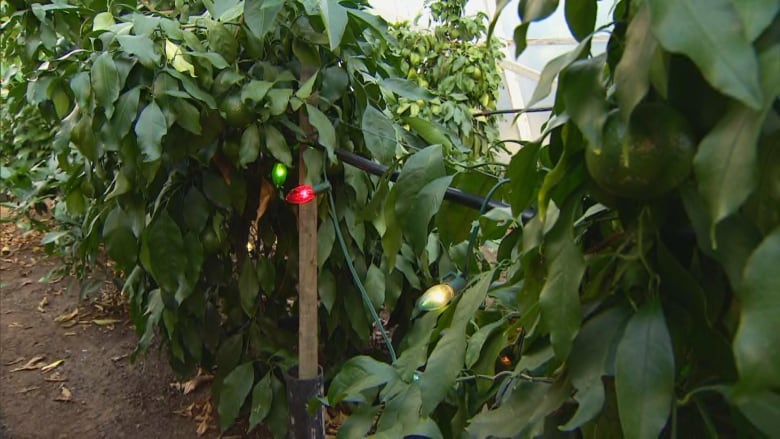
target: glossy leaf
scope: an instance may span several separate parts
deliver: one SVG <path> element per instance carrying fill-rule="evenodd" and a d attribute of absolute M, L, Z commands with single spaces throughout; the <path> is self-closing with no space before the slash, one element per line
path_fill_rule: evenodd
<path fill-rule="evenodd" d="M 596 0 L 566 0 L 564 10 L 566 21 L 571 34 L 579 41 L 583 39 L 593 32 L 595 27 L 598 6 Z"/>
<path fill-rule="evenodd" d="M 393 122 L 383 113 L 370 105 L 365 108 L 362 119 L 362 132 L 365 140 L 366 148 L 370 151 L 373 158 L 382 163 L 390 163 L 394 160 L 395 156 L 397 142 L 395 128 Z"/>
<path fill-rule="evenodd" d="M 429 121 L 416 117 L 408 117 L 403 120 L 407 124 L 430 145 L 441 145 L 448 149 L 454 148 L 452 142 L 447 136 L 442 128 Z"/>
<path fill-rule="evenodd" d="M 741 308 L 739 325 L 734 340 L 734 353 L 740 375 L 740 386 L 747 388 L 777 388 L 780 384 L 780 353 L 775 348 L 780 342 L 780 321 L 776 318 L 780 307 L 780 274 L 777 269 L 777 263 L 780 259 L 780 228 L 776 228 L 771 234 L 766 237 L 750 256 L 745 267 L 743 281 L 739 294 Z"/>
<path fill-rule="evenodd" d="M 539 177 L 537 170 L 538 155 L 540 148 L 540 143 L 533 142 L 522 146 L 511 158 L 507 172 L 507 177 L 512 179 L 511 189 L 509 201 L 510 201 L 513 215 L 517 217 L 526 209 L 535 198 Z"/>
<path fill-rule="evenodd" d="M 741 19 L 742 25 L 744 26 L 748 40 L 752 42 L 770 25 L 780 11 L 780 3 L 774 0 L 737 0 L 732 3 Z"/>
<path fill-rule="evenodd" d="M 248 317 L 253 317 L 256 312 L 256 302 L 259 295 L 259 290 L 260 288 L 254 264 L 250 258 L 246 258 L 242 267 L 239 279 L 239 289 L 242 308 Z"/>
<path fill-rule="evenodd" d="M 107 251 L 110 257 L 118 263 L 122 267 L 129 268 L 134 266 L 137 258 L 138 250 L 138 241 L 133 233 L 129 218 L 122 210 L 119 206 L 115 206 L 106 218 L 103 228 L 103 236 Z"/>
<path fill-rule="evenodd" d="M 316 107 L 309 104 L 306 105 L 309 122 L 317 129 L 318 135 L 318 141 L 327 149 L 329 158 L 335 161 L 335 149 L 337 146 L 335 130 L 332 124 L 326 115 Z"/>
<path fill-rule="evenodd" d="M 542 320 L 550 331 L 550 339 L 557 359 L 565 359 L 568 355 L 579 329 L 582 315 L 579 294 L 580 283 L 585 271 L 585 265 L 582 253 L 575 242 L 572 227 L 574 209 L 570 206 L 566 206 L 555 226 L 549 233 L 543 245 L 543 255 L 548 264 L 547 277 L 539 297 Z"/>
<path fill-rule="evenodd" d="M 630 23 L 626 32 L 626 41 L 623 55 L 617 65 L 614 76 L 615 86 L 618 103 L 624 119 L 628 119 L 635 106 L 642 100 L 647 93 L 650 82 L 650 74 L 652 62 L 657 46 L 657 42 L 651 31 L 649 10 L 646 4 L 640 6 Z"/>
<path fill-rule="evenodd" d="M 120 140 L 129 133 L 130 129 L 138 116 L 138 111 L 140 95 L 140 87 L 135 87 L 124 93 L 119 97 L 114 114 L 111 120 L 111 127 L 115 136 Z"/>
<path fill-rule="evenodd" d="M 428 357 L 426 368 L 419 381 L 422 392 L 422 403 L 421 414 L 426 417 L 432 412 L 445 396 L 464 366 L 464 358 L 467 346 L 465 335 L 466 329 L 478 308 L 483 302 L 492 281 L 494 272 L 490 271 L 479 275 L 473 285 L 463 291 L 455 305 L 455 312 L 451 324 Z"/>
<path fill-rule="evenodd" d="M 609 110 L 609 106 L 606 100 L 606 94 L 601 77 L 605 64 L 605 57 L 601 56 L 583 60 L 575 61 L 562 73 L 559 92 L 569 114 L 588 142 L 594 145 L 602 145 L 601 134 Z"/>
<path fill-rule="evenodd" d="M 144 66 L 151 69 L 159 66 L 161 54 L 155 50 L 154 44 L 150 37 L 146 35 L 119 35 L 117 38 L 121 48 L 126 52 L 137 57 L 139 62 Z"/>
<path fill-rule="evenodd" d="M 737 99 L 753 109 L 759 109 L 762 105 L 763 97 L 759 84 L 758 64 L 756 56 L 746 35 L 739 16 L 731 0 L 694 0 L 683 2 L 672 0 L 649 0 L 647 4 L 649 8 L 653 33 L 663 47 L 671 52 L 684 54 L 694 61 L 708 82 L 724 93 Z"/>
<path fill-rule="evenodd" d="M 602 377 L 609 374 L 615 367 L 608 363 L 611 357 L 614 362 L 614 351 L 627 321 L 630 315 L 625 307 L 612 307 L 597 315 L 585 323 L 574 342 L 571 352 L 567 360 L 569 367 L 569 375 L 574 386 L 577 390 L 574 397 L 578 404 L 576 412 L 561 429 L 568 431 L 574 430 L 594 418 L 602 410 L 605 399 L 605 393 Z"/>
<path fill-rule="evenodd" d="M 429 223 L 441 204 L 452 177 L 445 175 L 441 146 L 432 146 L 419 151 L 408 159 L 403 168 L 396 184 L 398 195 L 395 207 L 395 213 L 404 233 L 409 239 L 416 251 L 421 251 L 427 241 Z"/>
<path fill-rule="evenodd" d="M 173 110 L 176 117 L 176 122 L 188 131 L 197 135 L 201 134 L 202 129 L 200 122 L 200 111 L 186 100 L 182 99 L 176 99 L 173 105 Z"/>
<path fill-rule="evenodd" d="M 780 417 L 780 395 L 776 392 L 768 390 L 737 396 L 734 401 L 741 412 L 753 423 L 766 434 L 766 436 L 772 438 L 780 436 L 780 423 L 777 422 Z"/>
<path fill-rule="evenodd" d="M 238 366 L 229 373 L 224 379 L 220 393 L 218 409 L 220 430 L 224 432 L 230 427 L 238 416 L 239 412 L 251 390 L 254 382 L 254 368 L 252 362 L 247 362 Z"/>
<path fill-rule="evenodd" d="M 401 96 L 406 98 L 415 100 L 419 99 L 426 100 L 430 100 L 435 97 L 431 92 L 421 87 L 416 83 L 407 79 L 399 78 L 390 78 L 379 81 L 380 86 Z"/>
<path fill-rule="evenodd" d="M 761 111 L 756 111 L 738 103 L 732 103 L 716 126 L 700 143 L 694 159 L 694 169 L 699 185 L 699 190 L 707 202 L 712 220 L 712 235 L 716 224 L 737 210 L 756 187 L 758 183 L 757 141 L 769 106 L 768 100 Z M 762 86 L 767 95 L 777 94 L 780 90 L 780 64 L 776 61 L 780 53 L 780 47 L 774 45 L 774 49 L 768 50 L 761 55 L 762 77 Z"/>
<path fill-rule="evenodd" d="M 371 264 L 368 269 L 364 285 L 372 304 L 375 309 L 380 309 L 385 300 L 385 277 L 383 272 L 375 265 Z"/>
<path fill-rule="evenodd" d="M 270 371 L 255 385 L 252 394 L 252 402 L 249 420 L 249 430 L 253 429 L 263 421 L 268 415 L 271 409 L 273 400 L 273 393 L 271 385 L 271 378 L 272 374 Z"/>
<path fill-rule="evenodd" d="M 380 386 L 392 380 L 398 378 L 396 372 L 390 365 L 378 361 L 368 356 L 355 356 L 344 363 L 338 374 L 334 378 L 329 387 L 328 394 L 328 401 L 332 406 L 345 399 L 350 401 L 361 400 L 360 393 L 368 389 Z"/>
<path fill-rule="evenodd" d="M 557 57 L 548 62 L 543 69 L 538 82 L 531 98 L 526 106 L 531 107 L 549 95 L 551 90 L 552 84 L 555 79 L 562 70 L 578 58 L 579 58 L 585 49 L 590 43 L 590 36 L 580 42 L 573 50 Z"/>
<path fill-rule="evenodd" d="M 242 134 L 240 141 L 239 154 L 239 163 L 241 167 L 245 167 L 257 160 L 260 150 L 260 132 L 256 124 L 251 124 L 247 126 Z"/>
<path fill-rule="evenodd" d="M 337 49 L 341 42 L 348 22 L 348 16 L 345 7 L 341 6 L 337 0 L 319 0 L 322 18 L 328 37 L 330 48 L 333 52 Z"/>
<path fill-rule="evenodd" d="M 161 141 L 167 132 L 167 126 L 165 117 L 157 103 L 153 101 L 146 106 L 142 111 L 135 125 L 134 131 L 137 137 L 137 140 L 144 157 L 144 161 L 150 162 L 159 159 L 162 153 Z"/>
<path fill-rule="evenodd" d="M 111 54 L 107 52 L 104 52 L 96 58 L 91 71 L 91 81 L 92 87 L 97 104 L 103 108 L 107 119 L 112 117 L 114 110 L 114 102 L 118 99 L 121 88 L 119 75 L 117 67 Z"/>
<path fill-rule="evenodd" d="M 519 0 L 518 5 L 518 15 L 523 22 L 539 21 L 544 19 L 551 15 L 558 7 L 559 0 Z"/>
<path fill-rule="evenodd" d="M 209 217 L 209 210 L 208 205 L 200 190 L 193 186 L 188 192 L 184 199 L 183 214 L 184 222 L 187 226 L 189 230 L 199 233 L 204 229 Z"/>
<path fill-rule="evenodd" d="M 660 302 L 656 300 L 643 305 L 640 309 L 629 321 L 617 349 L 615 371 L 615 384 L 619 413 L 624 435 L 631 438 L 656 438 L 666 424 L 674 399 L 675 362 L 671 339 L 666 324 Z"/>
<path fill-rule="evenodd" d="M 145 268 L 149 271 L 160 286 L 165 292 L 174 293 L 178 288 L 180 280 L 185 274 L 188 263 L 182 235 L 180 229 L 167 212 L 163 211 L 151 223 L 144 232 L 143 239 L 144 252 L 149 254 L 148 266 L 146 263 Z"/>
<path fill-rule="evenodd" d="M 499 437 L 515 437 L 527 431 L 535 411 L 540 406 L 551 385 L 544 383 L 519 380 L 508 384 L 513 387 L 511 395 L 505 400 L 496 409 L 483 411 L 475 416 L 471 421 L 467 429 L 470 437 L 482 438 Z"/>

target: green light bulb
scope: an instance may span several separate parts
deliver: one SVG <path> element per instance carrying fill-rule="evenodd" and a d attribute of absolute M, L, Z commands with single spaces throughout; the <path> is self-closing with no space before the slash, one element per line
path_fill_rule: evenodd
<path fill-rule="evenodd" d="M 286 166 L 282 163 L 276 163 L 273 168 L 271 173 L 271 177 L 274 185 L 278 188 L 282 186 L 285 182 L 288 174 L 288 170 Z"/>

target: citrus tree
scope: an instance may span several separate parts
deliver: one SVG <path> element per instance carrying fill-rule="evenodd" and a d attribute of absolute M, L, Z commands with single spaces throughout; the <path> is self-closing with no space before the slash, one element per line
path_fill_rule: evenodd
<path fill-rule="evenodd" d="M 498 241 L 497 264 L 475 277 L 447 306 L 421 314 L 401 344 L 401 356 L 392 366 L 363 356 L 349 360 L 330 386 L 329 403 L 348 402 L 359 407 L 345 425 L 345 437 L 375 431 L 380 438 L 417 432 L 431 436 L 520 437 L 571 435 L 577 437 L 774 437 L 778 435 L 780 359 L 774 346 L 780 341 L 776 312 L 780 303 L 780 278 L 775 267 L 780 257 L 780 208 L 778 144 L 780 137 L 780 50 L 778 2 L 643 0 L 614 1 L 611 24 L 595 29 L 597 1 L 522 0 L 517 4 L 521 23 L 514 32 L 516 45 L 522 51 L 529 26 L 540 26 L 560 6 L 577 47 L 547 63 L 528 106 L 555 92 L 555 105 L 539 139 L 527 139 L 508 165 L 511 213 L 496 208 L 478 220 Z M 594 53 L 591 46 L 594 34 L 609 33 L 606 53 Z"/>
<path fill-rule="evenodd" d="M 382 20 L 364 11 L 364 2 L 300 1 L 134 2 L 89 0 L 51 3 L 3 2 L 4 95 L 10 107 L 4 120 L 14 133 L 4 138 L 4 174 L 27 147 L 48 165 L 43 174 L 54 181 L 44 196 L 58 194 L 55 213 L 63 228 L 46 236 L 46 244 L 62 247 L 83 276 L 106 254 L 122 285 L 139 339 L 137 354 L 149 348 L 156 336 L 162 341 L 174 370 L 188 376 L 201 366 L 216 372 L 213 390 L 222 429 L 230 427 L 243 407 L 248 407 L 250 429 L 262 423 L 276 436 L 284 436 L 288 421 L 283 373 L 295 363 L 297 259 L 296 210 L 282 199 L 296 184 L 282 177 L 306 167 L 307 183 L 331 182 L 330 194 L 319 197 L 318 261 L 323 363 L 328 372 L 359 351 L 385 355 L 373 343 L 376 310 L 387 309 L 399 333 L 406 331 L 418 290 L 456 267 L 448 249 L 466 239 L 459 234 L 440 236 L 432 220 L 454 178 L 471 189 L 489 186 L 495 177 L 468 170 L 449 155 L 464 148 L 460 136 L 427 119 L 405 117 L 388 109 L 388 101 L 434 99 L 434 93 L 401 75 L 397 43 Z M 385 176 L 371 176 L 338 160 L 336 150 L 356 153 L 388 168 Z M 28 143 L 19 133 L 39 120 L 43 134 Z M 457 220 L 467 229 L 469 216 L 452 214 Z M 355 285 L 355 277 L 367 286 L 364 296 Z M 40 119 L 18 120 L 28 112 Z"/>

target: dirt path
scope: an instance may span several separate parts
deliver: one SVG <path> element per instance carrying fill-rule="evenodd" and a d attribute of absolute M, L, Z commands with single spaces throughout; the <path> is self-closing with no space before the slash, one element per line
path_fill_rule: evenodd
<path fill-rule="evenodd" d="M 170 385 L 176 381 L 163 354 L 155 350 L 132 365 L 128 357 L 135 347 L 136 337 L 122 309 L 78 302 L 77 294 L 67 292 L 67 279 L 54 284 L 38 282 L 55 264 L 38 248 L 39 236 L 24 235 L 14 224 L 2 223 L 0 227 L 0 351 L 0 438 L 18 439 L 55 438 L 197 438 L 198 423 L 192 418 L 207 408 L 208 391 L 205 387 L 187 395 Z M 213 429 L 200 437 L 211 438 L 218 436 Z M 175 414 L 189 409 L 191 417 Z"/>

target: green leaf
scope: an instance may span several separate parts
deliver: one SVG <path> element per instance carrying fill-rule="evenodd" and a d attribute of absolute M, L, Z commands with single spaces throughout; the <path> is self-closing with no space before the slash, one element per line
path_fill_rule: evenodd
<path fill-rule="evenodd" d="M 284 5 L 284 0 L 246 0 L 244 7 L 244 20 L 247 26 L 257 39 L 262 39 L 266 33 L 275 28 L 275 24 L 276 18 Z"/>
<path fill-rule="evenodd" d="M 757 144 L 763 123 L 771 103 L 769 98 L 761 111 L 755 111 L 739 103 L 732 103 L 713 130 L 700 142 L 693 164 L 700 192 L 708 204 L 711 220 L 711 234 L 714 234 L 716 224 L 739 209 L 758 184 Z M 760 60 L 763 74 L 762 87 L 768 96 L 775 96 L 780 90 L 780 64 L 776 61 L 780 53 L 780 46 L 774 46 L 774 49 L 762 53 Z M 717 246 L 717 242 L 712 243 Z"/>
<path fill-rule="evenodd" d="M 198 58 L 202 58 L 207 61 L 214 67 L 221 70 L 229 67 L 228 63 L 223 56 L 218 53 L 214 52 L 205 52 L 191 51 L 186 54 Z"/>
<path fill-rule="evenodd" d="M 530 101 L 526 105 L 526 107 L 531 107 L 538 102 L 549 95 L 551 90 L 552 84 L 559 72 L 580 57 L 585 48 L 589 46 L 591 37 L 587 37 L 580 42 L 576 48 L 571 51 L 557 57 L 547 63 L 540 74 L 540 78 L 534 91 Z"/>
<path fill-rule="evenodd" d="M 519 0 L 518 5 L 518 15 L 523 22 L 527 22 L 543 20 L 552 14 L 558 7 L 559 0 Z"/>
<path fill-rule="evenodd" d="M 383 272 L 376 265 L 371 264 L 367 272 L 364 286 L 375 309 L 380 309 L 385 299 L 385 277 Z"/>
<path fill-rule="evenodd" d="M 732 3 L 741 19 L 741 21 L 745 29 L 748 40 L 752 42 L 770 25 L 780 11 L 780 4 L 775 0 L 734 0 Z"/>
<path fill-rule="evenodd" d="M 202 130 L 200 122 L 200 111 L 193 105 L 184 99 L 179 98 L 173 100 L 172 107 L 174 113 L 176 117 L 176 122 L 188 131 L 197 135 L 201 134 Z"/>
<path fill-rule="evenodd" d="M 116 24 L 112 14 L 109 12 L 102 12 L 95 15 L 93 20 L 92 29 L 93 31 L 108 30 Z"/>
<path fill-rule="evenodd" d="M 269 108 L 271 115 L 278 116 L 284 113 L 287 109 L 288 104 L 293 93 L 293 90 L 289 88 L 281 88 L 277 89 L 272 89 L 268 92 L 267 96 L 269 103 Z"/>
<path fill-rule="evenodd" d="M 242 267 L 239 279 L 239 289 L 242 308 L 249 318 L 254 316 L 256 312 L 256 302 L 260 288 L 255 268 L 251 258 L 246 258 Z"/>
<path fill-rule="evenodd" d="M 597 12 L 597 4 L 596 0 L 566 0 L 564 12 L 568 27 L 572 35 L 579 41 L 590 35 L 594 31 L 595 27 Z"/>
<path fill-rule="evenodd" d="M 429 91 L 419 86 L 416 82 L 402 78 L 389 78 L 387 79 L 383 79 L 378 82 L 380 86 L 401 96 L 409 99 L 416 100 L 420 99 L 425 100 L 430 100 L 436 97 Z"/>
<path fill-rule="evenodd" d="M 471 369 L 478 360 L 480 360 L 480 354 L 485 343 L 490 335 L 498 328 L 506 323 L 506 319 L 503 318 L 481 327 L 469 338 L 464 360 L 466 368 Z"/>
<path fill-rule="evenodd" d="M 406 161 L 396 184 L 398 196 L 395 205 L 395 213 L 404 233 L 417 253 L 421 252 L 427 243 L 428 227 L 431 219 L 437 212 L 451 181 L 453 177 L 445 175 L 444 162 L 441 146 L 430 146 L 419 151 L 413 155 Z"/>
<path fill-rule="evenodd" d="M 745 395 L 740 395 L 734 398 L 735 403 L 739 409 L 749 420 L 766 434 L 770 438 L 780 437 L 780 423 L 777 422 L 780 417 L 780 394 L 767 390 Z"/>
<path fill-rule="evenodd" d="M 441 145 L 448 149 L 452 149 L 453 145 L 451 141 L 445 134 L 444 129 L 427 120 L 415 117 L 404 118 L 404 123 L 408 124 L 413 130 L 416 133 L 431 145 Z"/>
<path fill-rule="evenodd" d="M 337 291 L 336 281 L 334 276 L 330 270 L 324 270 L 319 273 L 318 280 L 318 289 L 320 300 L 328 313 L 331 313 L 336 299 Z"/>
<path fill-rule="evenodd" d="M 140 95 L 140 87 L 134 87 L 120 96 L 118 100 L 114 114 L 111 120 L 111 128 L 117 139 L 123 139 L 125 135 L 129 132 L 138 115 L 138 111 Z"/>
<path fill-rule="evenodd" d="M 252 403 L 249 420 L 249 431 L 253 430 L 258 425 L 267 417 L 271 410 L 273 399 L 273 393 L 271 385 L 271 380 L 272 372 L 268 372 L 254 387 L 252 394 Z"/>
<path fill-rule="evenodd" d="M 88 108 L 88 104 L 91 93 L 91 81 L 89 72 L 77 72 L 70 80 L 70 87 L 74 94 L 75 99 L 80 108 Z"/>
<path fill-rule="evenodd" d="M 217 206 L 224 209 L 228 209 L 230 206 L 230 194 L 229 189 L 222 176 L 219 175 L 213 172 L 208 172 L 203 177 L 203 189 L 206 196 L 211 201 Z"/>
<path fill-rule="evenodd" d="M 268 125 L 263 128 L 264 140 L 265 146 L 275 159 L 289 167 L 293 165 L 292 155 L 285 139 L 281 132 L 272 125 Z"/>
<path fill-rule="evenodd" d="M 328 391 L 328 402 L 333 406 L 343 400 L 356 401 L 361 401 L 365 399 L 359 394 L 365 390 L 377 387 L 397 378 L 398 376 L 395 370 L 390 365 L 378 361 L 368 356 L 360 355 L 351 358 L 345 362 L 330 384 Z"/>
<path fill-rule="evenodd" d="M 348 17 L 346 9 L 339 4 L 338 0 L 319 0 L 322 18 L 328 37 L 331 51 L 335 51 L 341 42 L 343 36 L 348 22 Z"/>
<path fill-rule="evenodd" d="M 547 277 L 539 297 L 542 320 L 550 332 L 550 338 L 557 359 L 565 359 L 568 355 L 574 340 L 580 327 L 582 312 L 580 305 L 579 291 L 580 283 L 585 271 L 585 262 L 581 251 L 575 242 L 572 227 L 575 210 L 573 201 L 565 205 L 560 218 L 549 233 L 543 246 L 543 255 L 548 264 Z"/>
<path fill-rule="evenodd" d="M 627 27 L 625 47 L 623 54 L 615 70 L 615 88 L 619 106 L 625 120 L 627 120 L 635 106 L 642 100 L 647 93 L 650 82 L 650 74 L 652 62 L 657 46 L 657 42 L 651 32 L 649 9 L 646 4 L 642 4 Z"/>
<path fill-rule="evenodd" d="M 161 288 L 168 293 L 174 293 L 178 289 L 180 280 L 184 277 L 188 264 L 183 238 L 180 229 L 166 211 L 162 211 L 152 222 L 143 233 L 142 240 L 143 252 L 149 254 L 148 265 L 144 264 L 146 269 L 150 272 Z"/>
<path fill-rule="evenodd" d="M 361 127 L 367 149 L 371 152 L 372 157 L 382 163 L 388 164 L 393 162 L 397 144 L 395 127 L 392 121 L 383 113 L 372 106 L 368 105 L 363 114 Z"/>
<path fill-rule="evenodd" d="M 749 389 L 776 388 L 780 387 L 780 354 L 776 347 L 780 341 L 780 321 L 777 317 L 780 310 L 780 273 L 776 267 L 780 258 L 780 228 L 776 228 L 771 234 L 766 237 L 750 256 L 745 267 L 742 286 L 738 291 L 741 306 L 740 321 L 733 343 L 734 353 L 740 376 L 740 387 Z"/>
<path fill-rule="evenodd" d="M 239 157 L 239 163 L 242 168 L 246 167 L 247 165 L 256 161 L 260 151 L 260 132 L 256 124 L 249 124 L 242 134 L 240 142 Z M 265 135 L 268 135 L 267 130 Z M 285 164 L 289 166 L 286 162 Z"/>
<path fill-rule="evenodd" d="M 550 388 L 549 384 L 538 382 L 533 382 L 518 380 L 509 384 L 513 386 L 511 395 L 500 404 L 496 409 L 483 411 L 473 417 L 467 429 L 470 437 L 484 438 L 497 437 L 530 437 L 533 435 L 522 435 L 521 433 L 526 432 L 530 426 L 535 411 L 543 401 Z"/>
<path fill-rule="evenodd" d="M 602 377 L 610 374 L 615 366 L 608 364 L 610 357 L 614 358 L 614 351 L 624 327 L 630 316 L 627 308 L 619 306 L 615 306 L 597 315 L 585 323 L 574 342 L 571 352 L 567 360 L 570 378 L 577 391 L 573 397 L 578 403 L 577 411 L 561 429 L 567 431 L 573 430 L 593 419 L 602 409 L 605 399 L 605 393 Z"/>
<path fill-rule="evenodd" d="M 119 35 L 117 38 L 121 48 L 126 52 L 137 57 L 139 62 L 145 67 L 152 69 L 159 67 L 161 54 L 155 50 L 154 44 L 150 37 L 146 35 Z"/>
<path fill-rule="evenodd" d="M 220 393 L 218 409 L 220 430 L 223 432 L 233 424 L 239 413 L 240 409 L 243 405 L 252 388 L 254 381 L 254 368 L 252 362 L 246 362 L 233 369 L 225 378 L 220 389 Z"/>
<path fill-rule="evenodd" d="M 648 0 L 653 33 L 663 47 L 671 52 L 684 54 L 693 60 L 707 81 L 722 92 L 737 99 L 753 109 L 760 109 L 763 101 L 759 83 L 758 64 L 756 56 L 731 0 L 691 0 L 683 2 L 675 0 Z"/>
<path fill-rule="evenodd" d="M 358 439 L 367 437 L 369 430 L 373 427 L 376 416 L 381 406 L 362 405 L 357 407 L 349 416 L 345 422 L 339 427 L 336 439 Z"/>
<path fill-rule="evenodd" d="M 246 101 L 261 102 L 265 97 L 273 85 L 273 82 L 266 81 L 252 80 L 243 86 L 241 92 L 241 100 Z"/>
<path fill-rule="evenodd" d="M 455 382 L 455 380 L 464 366 L 464 359 L 467 347 L 466 338 L 466 330 L 475 313 L 484 301 L 493 278 L 494 270 L 480 274 L 472 285 L 461 293 L 455 305 L 455 312 L 450 326 L 438 342 L 429 356 L 425 371 L 421 376 L 419 381 L 422 392 L 423 402 L 420 414 L 427 417 L 444 398 Z"/>
<path fill-rule="evenodd" d="M 308 104 L 306 105 L 309 122 L 318 130 L 318 142 L 324 146 L 328 152 L 329 159 L 335 162 L 335 149 L 337 146 L 335 130 L 332 124 L 326 115 L 316 107 Z"/>
<path fill-rule="evenodd" d="M 104 108 L 106 117 L 110 119 L 114 111 L 114 102 L 118 99 L 121 88 L 119 74 L 115 63 L 110 53 L 104 51 L 96 58 L 91 70 L 91 82 L 96 101 L 98 105 Z"/>
<path fill-rule="evenodd" d="M 186 195 L 184 200 L 183 213 L 184 222 L 188 229 L 196 233 L 200 233 L 207 223 L 209 215 L 209 208 L 205 199 L 200 190 L 193 186 Z"/>
<path fill-rule="evenodd" d="M 151 162 L 160 158 L 162 151 L 161 141 L 167 132 L 167 126 L 165 116 L 156 102 L 152 101 L 142 111 L 136 123 L 134 130 L 137 137 L 137 141 L 144 157 L 144 162 Z"/>
<path fill-rule="evenodd" d="M 318 268 L 322 268 L 329 257 L 336 239 L 335 231 L 333 222 L 331 218 L 327 217 L 322 220 L 317 232 L 318 242 L 317 258 L 318 260 Z"/>
<path fill-rule="evenodd" d="M 507 177 L 512 180 L 509 199 L 512 208 L 512 212 L 515 217 L 519 217 L 524 210 L 528 207 L 535 198 L 539 177 L 537 170 L 538 156 L 541 145 L 535 142 L 523 145 L 511 158 L 507 172 Z"/>
<path fill-rule="evenodd" d="M 616 352 L 615 383 L 619 413 L 624 435 L 630 438 L 657 438 L 666 424 L 674 399 L 674 382 L 675 372 L 674 355 L 671 338 L 666 325 L 660 302 L 656 300 L 642 306 L 628 323 Z"/>
<path fill-rule="evenodd" d="M 107 252 L 111 258 L 119 264 L 119 266 L 128 269 L 134 266 L 137 260 L 138 248 L 138 241 L 133 232 L 129 216 L 117 205 L 111 211 L 106 218 L 103 227 L 103 236 Z"/>
<path fill-rule="evenodd" d="M 569 114 L 588 142 L 594 145 L 601 145 L 601 134 L 609 110 L 609 106 L 606 100 L 606 94 L 601 77 L 605 64 L 605 55 L 573 62 L 561 75 L 561 81 L 559 88 L 566 110 Z"/>

